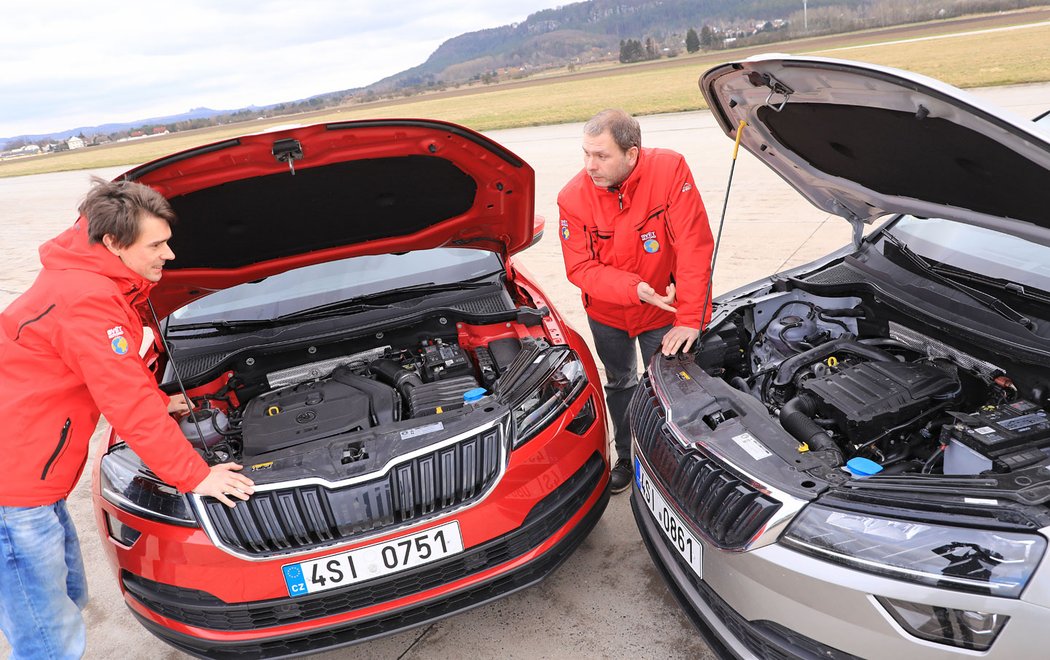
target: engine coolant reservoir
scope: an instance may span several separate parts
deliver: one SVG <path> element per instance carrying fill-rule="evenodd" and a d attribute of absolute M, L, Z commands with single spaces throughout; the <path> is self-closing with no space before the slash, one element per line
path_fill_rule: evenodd
<path fill-rule="evenodd" d="M 179 422 L 180 428 L 189 441 L 196 446 L 201 446 L 201 434 L 203 434 L 204 447 L 212 447 L 224 439 L 223 433 L 229 429 L 228 419 L 224 412 L 215 408 L 200 408 L 193 411 Z M 200 433 L 196 430 L 199 424 Z"/>

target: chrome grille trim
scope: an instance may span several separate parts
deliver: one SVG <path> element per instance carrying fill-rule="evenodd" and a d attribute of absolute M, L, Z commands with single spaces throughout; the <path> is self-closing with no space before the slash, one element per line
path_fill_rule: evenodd
<path fill-rule="evenodd" d="M 340 545 L 355 544 L 469 509 L 483 502 L 504 474 L 509 460 L 511 443 L 510 416 L 506 414 L 492 421 L 392 460 L 380 470 L 336 482 L 314 477 L 258 486 L 250 499 L 230 509 L 217 500 L 191 493 L 189 498 L 198 519 L 209 538 L 219 549 L 244 560 L 260 561 L 301 555 Z M 372 487 L 369 492 L 350 495 L 340 492 L 356 486 Z M 349 499 L 352 506 L 328 513 L 334 503 L 346 505 Z M 405 506 L 408 494 L 412 496 L 412 508 Z M 427 501 L 421 498 L 427 493 L 432 495 Z"/>

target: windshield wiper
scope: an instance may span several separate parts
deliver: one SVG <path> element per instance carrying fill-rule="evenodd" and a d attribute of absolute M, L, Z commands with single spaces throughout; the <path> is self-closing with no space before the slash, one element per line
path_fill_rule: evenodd
<path fill-rule="evenodd" d="M 994 278 L 963 270 L 944 264 L 931 264 L 931 268 L 937 272 L 947 277 L 976 283 L 1009 293 L 1018 297 L 1042 303 L 1050 303 L 1050 296 L 1045 291 L 1016 282 L 999 278 Z"/>
<path fill-rule="evenodd" d="M 351 303 L 347 301 L 335 303 L 331 306 L 325 305 L 325 312 L 318 312 L 319 307 L 283 315 L 273 319 L 218 320 L 197 323 L 173 325 L 168 326 L 167 331 L 172 332 L 177 332 L 201 330 L 214 330 L 220 332 L 240 332 L 245 330 L 277 327 L 300 321 L 332 316 L 357 313 L 363 311 L 389 309 L 389 305 L 374 305 Z"/>
<path fill-rule="evenodd" d="M 888 232 L 884 232 L 882 236 L 897 248 L 901 254 L 914 264 L 921 272 L 937 282 L 961 292 L 1007 319 L 1020 325 L 1031 331 L 1035 329 L 1035 325 L 1031 319 L 1017 311 L 998 298 L 951 279 L 909 248 L 906 244 Z"/>
<path fill-rule="evenodd" d="M 233 331 L 235 332 L 246 329 L 263 328 L 273 327 L 280 324 L 268 319 L 250 319 L 246 320 L 218 320 L 196 323 L 168 325 L 165 332 L 176 332 L 202 330 Z"/>

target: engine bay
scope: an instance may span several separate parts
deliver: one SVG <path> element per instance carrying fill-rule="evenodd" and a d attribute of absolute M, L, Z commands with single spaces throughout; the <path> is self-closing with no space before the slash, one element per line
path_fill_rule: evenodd
<path fill-rule="evenodd" d="M 850 476 L 926 474 L 963 475 L 1010 472 L 1050 462 L 1050 424 L 1045 407 L 1047 386 L 1037 371 L 1001 358 L 998 364 L 978 356 L 982 347 L 953 339 L 938 330 L 919 325 L 870 295 L 822 296 L 792 288 L 737 304 L 714 320 L 697 353 L 696 362 L 706 372 L 759 401 L 772 419 L 798 442 L 798 452 L 817 458 L 827 467 Z"/>
<path fill-rule="evenodd" d="M 531 363 L 550 345 L 542 336 L 534 336 L 528 327 L 500 323 L 501 332 L 493 335 L 491 329 L 460 323 L 455 334 L 436 335 L 434 327 L 414 328 L 388 335 L 379 332 L 368 342 L 346 340 L 268 351 L 265 355 L 231 358 L 219 378 L 189 390 L 195 411 L 179 422 L 186 437 L 212 461 L 265 459 L 273 453 L 322 441 L 341 440 L 344 464 L 355 461 L 355 451 L 363 457 L 369 450 L 361 443 L 345 442 L 364 431 L 378 431 L 396 424 L 438 416 L 443 420 L 495 393 L 523 359 Z"/>

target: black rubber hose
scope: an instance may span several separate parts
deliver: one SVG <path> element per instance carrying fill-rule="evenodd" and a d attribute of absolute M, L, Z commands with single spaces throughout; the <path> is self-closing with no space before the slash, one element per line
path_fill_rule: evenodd
<path fill-rule="evenodd" d="M 804 366 L 823 359 L 837 352 L 847 352 L 862 356 L 874 361 L 895 361 L 896 359 L 892 354 L 874 347 L 864 345 L 851 338 L 838 338 L 796 355 L 783 361 L 777 369 L 773 385 L 781 387 L 790 383 L 796 372 Z"/>
<path fill-rule="evenodd" d="M 418 375 L 413 371 L 402 368 L 402 366 L 393 360 L 384 358 L 372 361 L 369 365 L 369 369 L 389 384 L 397 388 L 400 393 L 404 396 L 408 389 L 422 385 L 422 381 Z"/>
<path fill-rule="evenodd" d="M 746 393 L 751 394 L 751 389 L 746 380 L 740 376 L 736 376 L 731 378 L 729 382 L 733 387 Z"/>
<path fill-rule="evenodd" d="M 781 409 L 779 417 L 782 426 L 794 437 L 801 442 L 806 444 L 814 451 L 824 451 L 831 455 L 838 465 L 842 465 L 844 461 L 841 451 L 832 438 L 828 436 L 824 429 L 814 421 L 813 417 L 817 412 L 816 400 L 810 395 L 803 393 L 788 401 Z"/>

